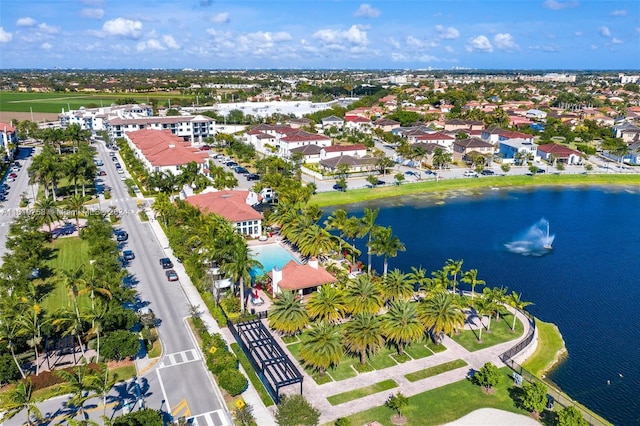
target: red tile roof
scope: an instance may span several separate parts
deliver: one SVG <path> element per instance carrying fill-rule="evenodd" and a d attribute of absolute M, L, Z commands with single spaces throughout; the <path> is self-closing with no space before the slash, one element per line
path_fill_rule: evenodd
<path fill-rule="evenodd" d="M 370 123 L 371 121 L 370 119 L 355 115 L 357 116 L 345 116 L 345 120 L 348 122 L 363 123 Z"/>
<path fill-rule="evenodd" d="M 262 215 L 246 203 L 246 199 L 250 191 L 240 190 L 226 190 L 199 194 L 187 197 L 185 201 L 194 206 L 204 213 L 215 213 L 233 222 L 238 222 L 250 220 L 258 220 L 262 219 Z"/>
<path fill-rule="evenodd" d="M 363 144 L 355 144 L 351 145 L 337 145 L 325 147 L 322 148 L 327 152 L 342 152 L 349 151 L 362 150 L 366 150 L 366 146 Z"/>
<path fill-rule="evenodd" d="M 281 142 L 295 142 L 314 141 L 327 140 L 331 140 L 331 138 L 320 134 L 312 133 L 297 129 L 292 129 L 295 131 L 291 132 L 281 139 Z"/>
<path fill-rule="evenodd" d="M 199 164 L 206 164 L 208 157 L 208 153 L 200 151 L 199 149 L 192 147 L 190 143 L 172 134 L 170 130 L 165 130 L 144 129 L 136 131 L 128 132 L 127 135 L 132 142 L 142 153 L 149 162 L 154 166 L 160 167 L 185 165 L 191 162 L 195 162 Z"/>
<path fill-rule="evenodd" d="M 424 134 L 416 137 L 415 139 L 420 141 L 441 140 L 455 140 L 455 137 L 453 137 L 444 133 L 440 132 L 435 132 L 437 133 L 428 134 Z"/>
<path fill-rule="evenodd" d="M 557 157 L 563 158 L 567 158 L 571 155 L 580 155 L 580 152 L 576 151 L 564 146 L 553 143 L 549 144 L 538 145 L 537 149 L 548 154 L 552 154 Z"/>
<path fill-rule="evenodd" d="M 282 281 L 278 282 L 278 287 L 285 290 L 299 290 L 337 282 L 337 279 L 323 268 L 319 266 L 317 269 L 307 264 L 303 265 L 291 260 L 282 268 Z"/>
<path fill-rule="evenodd" d="M 15 130 L 15 128 L 10 124 L 0 122 L 0 131 L 7 133 L 13 133 Z"/>

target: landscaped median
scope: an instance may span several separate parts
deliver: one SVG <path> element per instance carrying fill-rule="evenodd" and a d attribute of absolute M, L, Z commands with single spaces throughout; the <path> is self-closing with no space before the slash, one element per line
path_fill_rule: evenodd
<path fill-rule="evenodd" d="M 417 381 L 431 377 L 450 371 L 466 366 L 467 362 L 461 359 L 457 359 L 452 361 L 451 361 L 431 367 L 407 374 L 404 376 L 408 381 L 413 382 Z"/>
<path fill-rule="evenodd" d="M 339 405 L 353 400 L 362 398 L 380 392 L 398 387 L 398 384 L 392 378 L 384 381 L 376 383 L 366 387 L 356 389 L 331 396 L 327 398 L 327 399 L 331 405 Z"/>

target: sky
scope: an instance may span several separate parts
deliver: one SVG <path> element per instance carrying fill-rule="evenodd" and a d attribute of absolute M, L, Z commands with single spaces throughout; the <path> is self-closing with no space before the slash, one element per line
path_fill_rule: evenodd
<path fill-rule="evenodd" d="M 0 0 L 0 68 L 183 69 L 498 69 L 569 70 L 595 69 L 640 70 L 640 0 L 388 0 L 384 1 L 316 0 Z"/>

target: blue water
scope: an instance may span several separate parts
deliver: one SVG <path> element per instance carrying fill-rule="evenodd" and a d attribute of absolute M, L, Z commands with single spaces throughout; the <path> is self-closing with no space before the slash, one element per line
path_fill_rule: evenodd
<path fill-rule="evenodd" d="M 636 361 L 640 353 L 640 193 L 637 188 L 617 189 L 538 189 L 520 192 L 490 191 L 437 200 L 430 196 L 415 196 L 351 206 L 350 213 L 361 217 L 363 207 L 381 207 L 376 224 L 390 227 L 408 249 L 389 259 L 389 267 L 409 272 L 411 266 L 422 266 L 431 271 L 442 268 L 447 259 L 464 259 L 463 271 L 476 268 L 480 279 L 486 280 L 488 286 L 505 286 L 522 294 L 523 299 L 536 303 L 527 309 L 542 320 L 555 323 L 562 333 L 569 355 L 548 377 L 571 396 L 614 423 L 623 425 L 640 424 L 640 370 Z M 535 256 L 510 252 L 504 244 L 520 239 L 543 218 L 549 221 L 551 234 L 556 234 L 552 250 L 545 250 Z M 382 271 L 382 258 L 373 258 L 373 268 Z M 357 244 L 364 254 L 362 260 L 367 261 L 363 240 Z"/>
<path fill-rule="evenodd" d="M 299 263 L 298 259 L 294 256 L 285 248 L 279 244 L 269 244 L 251 247 L 251 251 L 253 258 L 262 264 L 262 268 L 254 268 L 249 274 L 254 278 L 255 278 L 265 273 L 271 272 L 274 267 L 281 268 L 285 266 L 289 261 L 293 260 Z"/>

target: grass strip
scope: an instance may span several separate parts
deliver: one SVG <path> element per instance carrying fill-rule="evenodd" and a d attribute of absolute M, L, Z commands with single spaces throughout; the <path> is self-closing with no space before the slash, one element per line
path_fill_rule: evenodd
<path fill-rule="evenodd" d="M 404 377 L 411 382 L 413 382 L 434 376 L 468 365 L 464 360 L 460 359 L 455 360 L 451 361 L 431 367 L 407 374 Z"/>
<path fill-rule="evenodd" d="M 337 405 L 367 396 L 397 387 L 399 386 L 394 380 L 390 379 L 365 387 L 356 389 L 346 392 L 330 396 L 327 399 L 331 405 Z"/>
<path fill-rule="evenodd" d="M 255 371 L 250 362 L 246 356 L 237 343 L 231 343 L 231 347 L 233 351 L 237 357 L 240 363 L 243 367 L 249 379 L 254 387 L 258 393 L 263 403 L 268 407 L 274 405 L 274 402 L 261 381 L 258 377 Z"/>
<path fill-rule="evenodd" d="M 483 330 L 482 335 L 482 340 L 479 342 L 480 333 L 476 326 L 470 330 L 464 330 L 457 335 L 453 335 L 452 339 L 469 351 L 471 352 L 493 346 L 520 338 L 522 336 L 524 329 L 522 322 L 517 318 L 515 331 L 511 331 L 511 327 L 513 315 L 509 313 L 501 316 L 499 320 L 492 319 L 491 322 L 490 330 Z M 487 319 L 486 316 L 484 319 L 486 324 Z"/>

